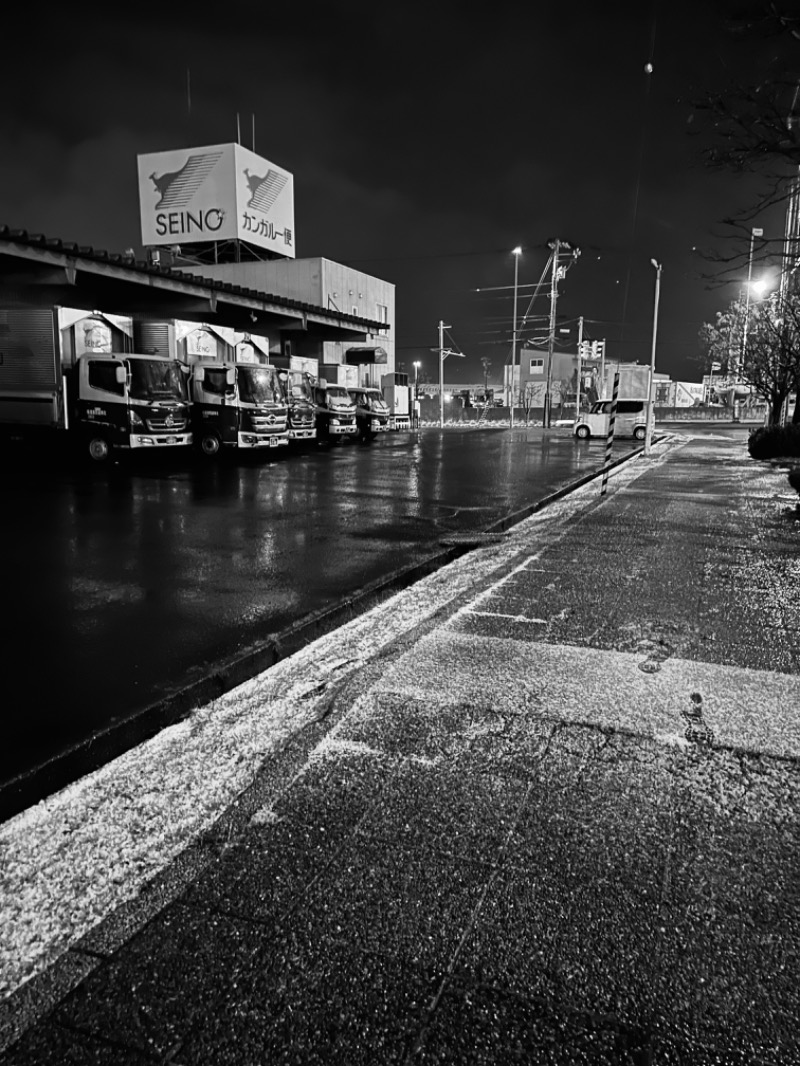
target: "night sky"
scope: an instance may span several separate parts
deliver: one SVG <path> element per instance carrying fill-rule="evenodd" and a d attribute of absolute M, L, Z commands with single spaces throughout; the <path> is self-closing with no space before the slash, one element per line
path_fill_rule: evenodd
<path fill-rule="evenodd" d="M 735 296 L 747 266 L 724 285 L 706 279 L 716 269 L 701 253 L 712 248 L 735 250 L 720 220 L 752 204 L 759 185 L 752 177 L 711 171 L 702 163 L 703 125 L 693 106 L 707 91 L 781 63 L 780 43 L 733 40 L 725 28 L 726 4 L 662 0 L 476 4 L 449 0 L 387 5 L 357 2 L 259 4 L 232 0 L 215 7 L 166 3 L 37 5 L 17 7 L 19 43 L 4 48 L 5 110 L 1 125 L 0 223 L 115 251 L 140 247 L 136 154 L 236 141 L 238 111 L 242 142 L 256 151 L 294 174 L 296 247 L 300 257 L 324 255 L 397 284 L 397 361 L 436 377 L 437 322 L 444 319 L 467 358 L 447 360 L 448 380 L 482 381 L 481 357 L 492 359 L 491 377 L 498 380 L 510 349 L 514 245 L 524 247 L 519 270 L 519 314 L 548 260 L 547 240 L 558 237 L 579 245 L 582 254 L 559 287 L 561 342 L 574 350 L 577 316 L 584 315 L 586 338 L 607 338 L 608 356 L 649 363 L 655 276 L 651 257 L 663 263 L 657 368 L 679 379 L 699 380 L 697 328 Z M 778 238 L 783 232 L 783 210 L 753 220 Z M 550 301 L 542 295 L 531 313 L 547 316 Z M 477 288 L 508 287 L 479 295 Z"/>

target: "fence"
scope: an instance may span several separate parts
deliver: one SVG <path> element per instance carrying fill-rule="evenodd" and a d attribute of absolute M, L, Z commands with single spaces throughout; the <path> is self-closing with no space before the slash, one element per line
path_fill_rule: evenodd
<path fill-rule="evenodd" d="M 733 407 L 688 407 L 662 406 L 656 405 L 655 410 L 655 421 L 713 421 L 730 422 L 733 418 Z M 743 422 L 763 424 L 766 412 L 766 406 L 761 404 L 752 406 L 740 406 L 739 413 L 739 420 Z"/>
<path fill-rule="evenodd" d="M 655 410 L 655 422 L 688 421 L 731 422 L 733 418 L 733 407 L 696 407 L 662 406 L 656 405 Z M 444 415 L 446 422 L 509 422 L 509 407 L 489 407 L 485 409 L 481 406 L 464 408 L 460 399 L 456 398 L 445 402 Z M 542 407 L 533 407 L 527 410 L 521 407 L 514 407 L 514 424 L 542 424 L 544 412 Z M 763 404 L 751 406 L 741 406 L 739 412 L 739 422 L 760 425 L 764 423 L 766 408 Z M 439 399 L 420 398 L 421 420 L 429 423 L 439 421 Z M 574 418 L 574 408 L 564 407 L 562 416 L 559 405 L 554 404 L 552 411 L 553 420 Z"/>

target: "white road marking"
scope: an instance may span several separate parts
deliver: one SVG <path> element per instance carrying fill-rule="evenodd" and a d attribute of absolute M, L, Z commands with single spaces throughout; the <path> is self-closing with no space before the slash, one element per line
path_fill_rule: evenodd
<path fill-rule="evenodd" d="M 793 758 L 800 755 L 800 676 L 677 658 L 665 659 L 658 673 L 646 674 L 638 669 L 642 655 L 566 644 L 536 643 L 502 637 L 474 636 L 441 628 L 420 640 L 413 649 L 394 662 L 373 690 L 374 694 L 390 693 L 413 699 L 429 699 L 432 692 L 444 693 L 444 701 L 567 721 L 627 729 L 656 738 L 686 734 L 685 714 L 692 693 L 702 694 L 704 722 L 712 729 L 717 744 Z"/>
<path fill-rule="evenodd" d="M 592 481 L 512 527 L 506 540 L 472 551 L 197 711 L 191 716 L 0 826 L 0 996 L 6 996 L 44 969 L 121 904 L 136 898 L 147 884 L 218 819 L 238 795 L 251 784 L 264 761 L 278 746 L 314 719 L 325 698 L 325 682 L 346 678 L 383 648 L 524 555 L 511 574 L 529 566 L 532 537 L 542 551 L 597 494 L 597 481 Z M 636 458 L 610 473 L 619 486 L 631 483 L 663 457 L 661 443 L 646 464 Z M 494 585 L 500 588 L 510 573 Z"/>
<path fill-rule="evenodd" d="M 547 624 L 547 619 L 539 618 L 534 618 L 519 614 L 509 614 L 498 612 L 484 611 L 474 610 L 469 608 L 465 608 L 458 612 L 458 614 L 468 614 L 480 616 L 505 619 L 527 623 L 540 624 Z"/>

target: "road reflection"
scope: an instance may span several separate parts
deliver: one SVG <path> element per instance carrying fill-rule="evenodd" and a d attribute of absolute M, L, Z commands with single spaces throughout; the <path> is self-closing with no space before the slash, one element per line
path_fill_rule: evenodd
<path fill-rule="evenodd" d="M 376 579 L 437 552 L 442 534 L 482 529 L 602 463 L 603 447 L 533 430 L 425 430 L 411 434 L 390 434 L 368 446 L 352 443 L 327 448 L 311 447 L 277 458 L 227 459 L 208 464 L 182 457 L 166 464 L 153 457 L 99 471 L 59 464 L 15 467 L 5 480 L 8 520 L 0 526 L 0 554 L 8 631 L 0 655 L 8 692 L 6 717 L 17 743 L 0 751 L 0 781 L 9 779 L 211 670 L 220 660 L 253 647 L 306 616 L 334 604 Z M 619 452 L 634 445 L 620 442 Z"/>

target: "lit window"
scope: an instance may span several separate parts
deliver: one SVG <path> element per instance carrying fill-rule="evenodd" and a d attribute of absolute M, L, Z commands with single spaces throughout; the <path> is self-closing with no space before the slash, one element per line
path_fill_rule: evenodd
<path fill-rule="evenodd" d="M 532 358 L 530 361 L 530 373 L 534 374 L 543 373 L 544 363 L 543 358 Z"/>

